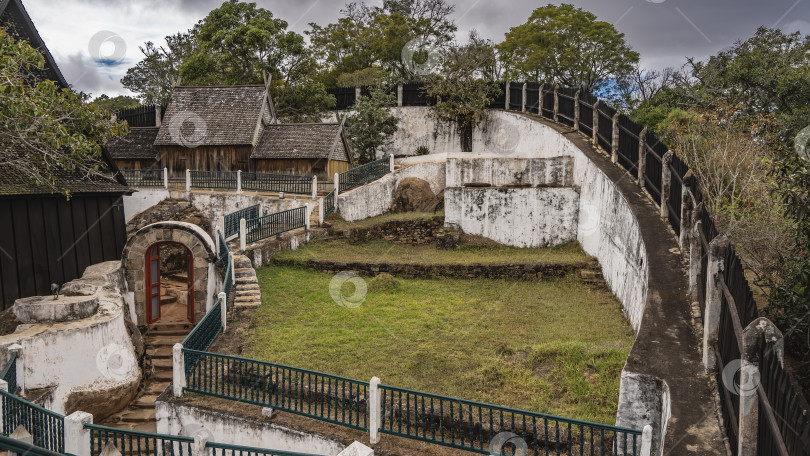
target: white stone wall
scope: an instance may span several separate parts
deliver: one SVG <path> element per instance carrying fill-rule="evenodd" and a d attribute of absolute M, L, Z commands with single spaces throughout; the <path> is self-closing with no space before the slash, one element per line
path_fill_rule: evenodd
<path fill-rule="evenodd" d="M 159 399 L 156 403 L 157 433 L 191 436 L 196 432 L 204 432 L 213 442 L 311 454 L 330 455 L 337 455 L 344 449 L 344 445 L 337 440 L 318 435 L 307 433 L 275 424 L 270 421 L 256 419 L 199 408 L 179 403 L 177 401 L 165 402 Z"/>
<path fill-rule="evenodd" d="M 140 371 L 131 341 L 124 322 L 124 304 L 120 288 L 123 278 L 120 262 L 115 261 L 98 264 L 88 267 L 83 277 L 69 283 L 91 283 L 97 287 L 96 294 L 99 304 L 98 312 L 88 318 L 68 322 L 22 325 L 18 327 L 17 332 L 0 337 L 0 349 L 4 360 L 8 359 L 9 345 L 18 344 L 22 346 L 22 370 L 18 369 L 18 385 L 24 384 L 25 390 L 54 387 L 50 405 L 53 411 L 63 414 L 70 393 L 79 391 L 99 394 L 131 386 L 135 388 L 140 380 Z"/>
<path fill-rule="evenodd" d="M 447 158 L 446 187 L 462 187 L 466 184 L 473 183 L 486 183 L 493 187 L 515 185 L 569 187 L 573 186 L 573 159 L 569 157 L 539 158 L 504 158 L 499 156 L 467 155 L 456 154 Z"/>
<path fill-rule="evenodd" d="M 465 233 L 483 236 L 503 244 L 518 247 L 542 247 L 563 244 L 576 239 L 579 201 L 579 194 L 572 188 L 448 188 L 445 192 L 445 225 L 460 229 Z"/>

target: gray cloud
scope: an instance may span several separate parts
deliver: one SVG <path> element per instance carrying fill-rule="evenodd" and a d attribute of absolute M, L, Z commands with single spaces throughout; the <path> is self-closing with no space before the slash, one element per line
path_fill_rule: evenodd
<path fill-rule="evenodd" d="M 101 70 L 107 71 L 106 67 L 97 64 L 92 60 L 86 58 L 85 54 L 81 53 L 77 53 L 66 57 L 57 59 L 59 67 L 68 82 L 74 89 L 91 94 L 95 96 L 105 93 L 122 93 L 122 88 L 116 71 L 112 71 L 111 74 L 106 74 Z M 123 65 L 123 71 L 126 71 L 127 65 Z"/>
<path fill-rule="evenodd" d="M 687 57 L 705 58 L 731 45 L 738 40 L 750 37 L 759 26 L 778 26 L 787 31 L 810 33 L 810 0 L 565 0 L 596 14 L 600 20 L 613 23 L 626 37 L 631 46 L 641 54 L 644 66 L 659 68 L 682 65 Z M 94 20 L 106 24 L 108 30 L 118 30 L 126 26 L 139 28 L 145 40 L 161 42 L 164 36 L 186 29 L 223 2 L 219 0 L 64 0 L 60 7 L 64 12 L 76 5 L 97 7 L 98 15 Z M 492 0 L 448 0 L 456 5 L 455 17 L 459 27 L 459 38 L 465 37 L 470 29 L 477 29 L 483 36 L 499 42 L 510 28 L 525 22 L 534 9 L 545 4 L 544 0 L 514 0 L 508 3 Z M 346 2 L 341 0 L 256 0 L 257 5 L 273 12 L 275 16 L 287 20 L 296 32 L 303 33 L 311 22 L 324 24 L 335 21 Z M 118 75 L 112 80 L 96 71 L 92 77 L 82 70 L 76 73 L 83 74 L 81 82 L 70 80 L 75 84 L 97 93 L 108 91 L 121 94 L 123 90 L 118 81 L 127 68 L 117 67 Z M 48 43 L 50 48 L 59 47 L 57 54 L 72 56 L 58 61 L 60 65 L 77 66 L 76 54 L 84 51 L 85 43 Z M 46 39 L 50 31 L 57 33 L 82 25 L 63 21 L 52 21 L 43 26 L 37 24 Z M 27 0 L 26 4 L 44 4 L 52 0 Z M 131 17 L 126 13 L 135 10 L 141 11 Z M 381 0 L 372 0 L 367 3 L 381 4 Z M 69 79 L 71 72 L 62 67 Z M 135 48 L 141 43 L 127 43 Z M 50 30 L 60 26 L 66 30 Z"/>

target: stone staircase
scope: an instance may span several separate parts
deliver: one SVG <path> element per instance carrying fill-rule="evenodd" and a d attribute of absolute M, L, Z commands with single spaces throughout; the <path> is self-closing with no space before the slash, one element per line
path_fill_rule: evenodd
<path fill-rule="evenodd" d="M 183 340 L 191 329 L 191 323 L 160 324 L 149 327 L 144 337 L 146 349 L 146 356 L 151 363 L 152 371 L 150 375 L 144 374 L 145 378 L 142 383 L 141 390 L 135 398 L 126 408 L 102 421 L 100 424 L 125 429 L 152 432 L 156 432 L 155 401 L 160 394 L 168 387 L 172 380 L 172 347 Z"/>
<path fill-rule="evenodd" d="M 234 261 L 235 283 L 233 291 L 233 303 L 234 307 L 243 308 L 249 308 L 258 307 L 261 303 L 261 293 L 256 274 L 251 262 L 248 257 L 236 253 L 233 257 Z"/>

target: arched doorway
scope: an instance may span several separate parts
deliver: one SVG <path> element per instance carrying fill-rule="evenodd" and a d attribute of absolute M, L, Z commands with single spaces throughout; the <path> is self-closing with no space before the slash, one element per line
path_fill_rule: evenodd
<path fill-rule="evenodd" d="M 155 243 L 147 249 L 145 261 L 145 285 L 147 306 L 146 311 L 146 324 L 153 324 L 159 321 L 166 323 L 195 322 L 194 313 L 194 259 L 190 250 L 180 243 L 169 241 Z"/>
<path fill-rule="evenodd" d="M 221 274 L 218 270 L 215 244 L 209 235 L 198 226 L 184 222 L 167 221 L 154 223 L 138 230 L 127 241 L 122 254 L 122 261 L 125 271 L 126 300 L 130 310 L 130 318 L 139 326 L 167 323 L 169 315 L 177 318 L 176 323 L 192 324 L 200 320 L 216 300 L 216 293 L 221 287 Z M 170 304 L 167 291 L 171 288 L 176 292 L 177 305 L 163 306 L 160 299 L 165 299 L 164 304 Z M 177 264 L 182 262 L 182 266 L 167 266 L 166 260 L 170 255 L 178 259 Z"/>

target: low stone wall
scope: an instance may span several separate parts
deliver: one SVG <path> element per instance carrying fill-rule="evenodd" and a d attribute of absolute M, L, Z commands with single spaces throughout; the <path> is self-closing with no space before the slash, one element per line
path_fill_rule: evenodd
<path fill-rule="evenodd" d="M 475 184 L 484 183 L 492 187 L 513 186 L 536 186 L 569 187 L 573 186 L 573 159 L 569 157 L 537 158 L 506 158 L 498 156 L 485 156 L 479 155 L 467 157 L 455 155 L 447 158 L 447 187 L 463 187 L 468 184 Z"/>
<path fill-rule="evenodd" d="M 68 414 L 78 409 L 93 414 L 100 419 L 125 406 L 136 393 L 140 382 L 141 373 L 135 353 L 124 319 L 126 309 L 122 295 L 124 279 L 120 262 L 114 261 L 89 266 L 81 277 L 62 286 L 65 293 L 90 296 L 98 302 L 98 311 L 89 317 L 65 322 L 48 322 L 19 325 L 16 332 L 0 337 L 0 350 L 4 364 L 9 358 L 9 346 L 19 344 L 23 349 L 18 363 L 18 385 L 27 390 L 53 388 L 49 404 L 53 411 Z"/>
<path fill-rule="evenodd" d="M 468 234 L 479 235 L 506 245 L 518 247 L 543 247 L 563 244 L 576 239 L 579 199 L 579 194 L 572 188 L 544 188 L 448 188 L 445 192 L 445 226 L 458 229 Z"/>
<path fill-rule="evenodd" d="M 563 277 L 571 273 L 587 269 L 595 271 L 599 269 L 597 265 L 586 262 L 579 262 L 563 264 L 434 264 L 427 265 L 419 264 L 375 263 L 361 262 L 339 262 L 311 259 L 303 263 L 290 260 L 275 260 L 274 264 L 285 266 L 303 266 L 311 269 L 333 274 L 343 271 L 351 271 L 363 276 L 372 277 L 382 273 L 387 273 L 397 277 L 413 279 L 430 279 L 447 278 L 470 279 L 478 278 L 495 279 L 530 280 L 538 280 Z"/>
<path fill-rule="evenodd" d="M 340 232 L 330 229 L 331 234 L 347 238 L 350 243 L 363 243 L 375 239 L 383 239 L 390 242 L 409 245 L 417 245 L 432 244 L 436 242 L 437 235 L 444 230 L 444 216 L 435 216 L 434 217 L 411 220 L 392 220 L 369 227 L 359 228 L 353 228 Z"/>
<path fill-rule="evenodd" d="M 158 399 L 155 404 L 158 433 L 176 435 L 191 436 L 198 432 L 208 435 L 211 441 L 222 443 L 311 454 L 337 455 L 346 447 L 340 441 L 324 436 L 300 431 L 262 419 L 249 417 L 234 413 L 226 413 L 219 411 L 185 404 L 173 399 L 167 390 Z"/>
<path fill-rule="evenodd" d="M 245 251 L 241 253 L 249 258 L 254 268 L 258 268 L 271 263 L 274 255 L 281 251 L 296 250 L 310 241 L 328 235 L 327 229 L 313 228 L 307 232 L 303 229 L 299 229 L 276 236 L 271 238 L 247 245 Z M 230 243 L 230 250 L 235 253 L 238 252 L 238 242 Z"/>

